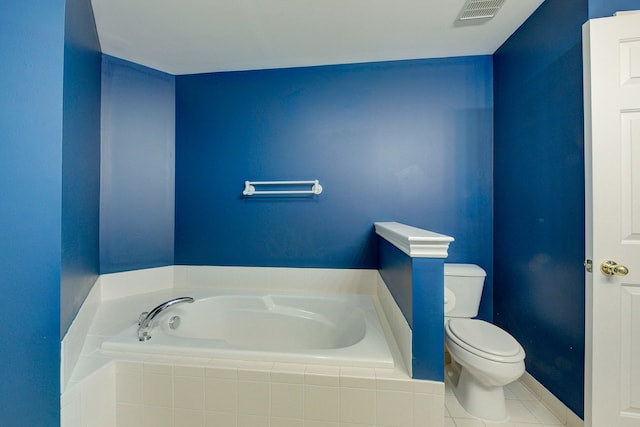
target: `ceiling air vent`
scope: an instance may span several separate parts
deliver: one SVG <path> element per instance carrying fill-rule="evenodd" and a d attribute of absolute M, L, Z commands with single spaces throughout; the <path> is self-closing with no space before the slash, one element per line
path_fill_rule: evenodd
<path fill-rule="evenodd" d="M 465 21 L 477 19 L 488 19 L 493 18 L 498 11 L 504 4 L 505 0 L 467 0 L 458 18 L 461 21 Z"/>

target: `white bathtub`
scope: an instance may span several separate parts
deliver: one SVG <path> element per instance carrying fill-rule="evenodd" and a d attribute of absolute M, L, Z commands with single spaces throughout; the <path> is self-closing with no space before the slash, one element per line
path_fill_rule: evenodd
<path fill-rule="evenodd" d="M 373 367 L 393 367 L 394 363 L 371 297 L 367 295 L 339 294 L 331 295 L 262 293 L 256 292 L 233 294 L 219 291 L 185 290 L 184 296 L 192 296 L 197 300 L 193 303 L 182 303 L 171 307 L 156 318 L 151 334 L 152 338 L 144 343 L 137 339 L 137 324 L 132 325 L 102 344 L 102 350 L 113 351 L 230 359 Z M 179 316 L 179 326 L 174 329 L 170 326 L 175 316 Z M 141 312 L 154 307 L 140 307 Z M 130 313 L 132 318 L 136 318 L 139 313 Z"/>

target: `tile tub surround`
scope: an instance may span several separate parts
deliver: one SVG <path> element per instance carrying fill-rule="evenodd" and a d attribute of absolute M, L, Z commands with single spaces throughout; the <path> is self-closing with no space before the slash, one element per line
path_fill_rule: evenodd
<path fill-rule="evenodd" d="M 398 317 L 399 310 L 390 296 L 376 270 L 339 270 L 173 266 L 102 276 L 97 283 L 100 300 L 91 313 L 78 317 L 77 331 L 88 331 L 62 397 L 64 427 L 125 426 L 129 425 L 222 426 L 293 426 L 297 425 L 320 426 L 385 426 L 442 425 L 444 413 L 444 383 L 412 380 L 405 370 L 401 351 L 410 351 L 411 335 L 407 324 Z M 101 343 L 133 321 L 121 315 L 150 305 L 161 296 L 168 299 L 183 294 L 188 286 L 252 289 L 270 289 L 318 292 L 360 293 L 373 295 L 379 313 L 391 313 L 392 320 L 387 322 L 384 314 L 380 317 L 397 364 L 394 369 L 340 367 L 185 358 L 151 357 L 139 354 L 116 354 L 100 350 Z M 89 409 L 94 407 L 113 415 L 115 425 L 109 416 L 87 419 Z M 397 346 L 392 334 L 398 334 L 410 344 Z M 87 387 L 95 377 L 106 383 L 104 387 Z M 201 384 L 203 388 L 202 406 L 198 392 Z M 196 392 L 196 399 L 186 398 Z M 220 398 L 227 403 L 222 408 Z"/>
<path fill-rule="evenodd" d="M 62 394 L 60 403 L 61 411 L 61 427 L 116 427 L 116 400 L 115 363 L 108 363 L 92 372 L 80 382 L 69 388 Z"/>
<path fill-rule="evenodd" d="M 60 367 L 61 383 L 61 392 L 64 393 L 74 369 L 80 358 L 93 319 L 100 305 L 102 299 L 100 278 L 98 278 L 82 305 L 61 343 L 61 363 Z"/>
<path fill-rule="evenodd" d="M 376 270 L 327 271 L 311 269 L 297 269 L 257 268 L 172 266 L 125 273 L 104 275 L 99 278 L 63 342 L 63 375 L 68 381 L 61 398 L 62 427 L 174 426 L 179 427 L 200 426 L 343 427 L 428 425 L 436 427 L 458 422 L 463 426 L 479 425 L 473 419 L 446 417 L 444 387 L 443 383 L 411 380 L 404 367 L 411 354 L 411 330 Z M 150 293 L 160 292 L 170 296 L 181 295 L 190 282 L 199 286 L 274 287 L 277 283 L 287 290 L 300 289 L 301 284 L 314 291 L 362 293 L 376 295 L 385 318 L 380 319 L 387 334 L 395 337 L 397 344 L 391 342 L 397 369 L 364 369 L 292 364 L 266 364 L 223 360 L 149 357 L 138 354 L 109 354 L 99 350 L 101 343 L 130 323 L 132 319 L 123 319 L 120 313 L 151 304 Z M 582 427 L 582 421 L 526 372 L 521 381 L 563 423 L 571 427 Z"/>
<path fill-rule="evenodd" d="M 183 360 L 173 364 L 145 361 L 119 361 L 115 363 L 115 394 L 117 427 L 156 425 L 181 427 L 206 426 L 317 426 L 442 426 L 444 421 L 444 384 L 430 381 L 418 381 L 398 376 L 396 371 L 379 368 L 353 368 L 275 363 L 247 363 L 232 361 L 211 361 L 204 363 Z"/>
<path fill-rule="evenodd" d="M 123 319 L 121 313 L 151 309 L 160 291 L 168 298 L 182 295 L 188 287 L 251 290 L 269 290 L 330 293 L 353 293 L 374 295 L 384 284 L 376 270 L 304 269 L 281 268 L 186 266 L 169 266 L 102 275 L 98 279 L 62 341 L 61 359 L 61 392 L 112 358 L 97 351 L 103 341 L 123 329 L 136 319 Z M 385 302 L 385 309 L 389 311 L 394 302 Z"/>

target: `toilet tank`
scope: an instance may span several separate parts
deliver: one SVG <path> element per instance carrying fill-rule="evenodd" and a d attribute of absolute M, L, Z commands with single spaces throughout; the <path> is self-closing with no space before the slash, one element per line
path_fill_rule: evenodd
<path fill-rule="evenodd" d="M 472 264 L 454 264 L 444 263 L 445 302 L 444 313 L 445 317 L 453 317 L 472 318 L 477 316 L 486 275 L 486 272 L 479 266 Z"/>

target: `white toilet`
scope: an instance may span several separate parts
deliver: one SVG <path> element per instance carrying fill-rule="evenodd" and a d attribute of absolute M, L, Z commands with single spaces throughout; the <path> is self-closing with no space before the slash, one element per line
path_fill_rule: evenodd
<path fill-rule="evenodd" d="M 453 362 L 445 367 L 445 373 L 457 399 L 469 414 L 478 418 L 495 422 L 502 422 L 508 419 L 505 403 L 503 387 L 516 380 L 524 373 L 525 367 L 524 363 L 525 353 L 523 348 L 509 333 L 490 323 L 472 318 L 477 315 L 486 274 L 480 266 L 469 264 L 445 264 L 444 271 L 445 297 L 445 343 Z"/>

